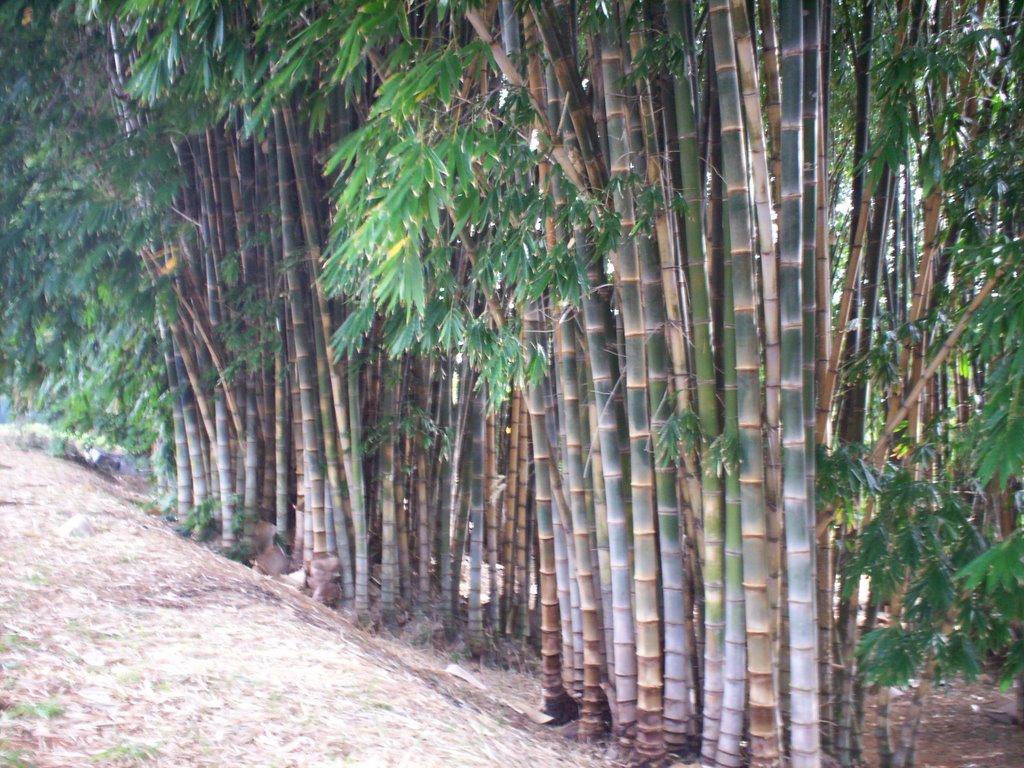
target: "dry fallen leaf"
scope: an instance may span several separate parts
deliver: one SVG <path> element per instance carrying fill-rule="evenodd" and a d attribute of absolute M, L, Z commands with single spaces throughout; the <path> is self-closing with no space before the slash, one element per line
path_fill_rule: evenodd
<path fill-rule="evenodd" d="M 456 664 L 450 664 L 445 668 L 445 672 L 466 682 L 481 690 L 487 690 L 487 686 L 476 676 Z"/>

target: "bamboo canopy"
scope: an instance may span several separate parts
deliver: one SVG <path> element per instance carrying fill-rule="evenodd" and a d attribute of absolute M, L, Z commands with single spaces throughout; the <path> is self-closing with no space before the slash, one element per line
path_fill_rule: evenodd
<path fill-rule="evenodd" d="M 1020 172 L 1024 58 L 1021 2 L 882 0 L 495 2 L 116 0 L 81 3 L 16 3 L 0 15 L 0 235 L 4 336 L 0 375 L 27 409 L 48 400 L 76 426 L 110 431 L 140 450 L 156 445 L 178 527 L 257 567 L 307 571 L 315 596 L 388 633 L 424 618 L 476 658 L 498 658 L 511 646 L 536 650 L 545 712 L 630 765 L 663 765 L 672 753 L 723 768 L 862 764 L 866 689 L 921 680 L 901 729 L 891 729 L 889 695 L 879 697 L 878 765 L 910 767 L 926 689 L 1012 647 L 1023 623 L 1019 492 L 1024 450 L 1019 414 L 1024 176 Z M 1004 680 L 1024 672 L 1021 654 L 1005 656 Z M 43 60 L 32 72 L 19 63 L 34 50 Z"/>

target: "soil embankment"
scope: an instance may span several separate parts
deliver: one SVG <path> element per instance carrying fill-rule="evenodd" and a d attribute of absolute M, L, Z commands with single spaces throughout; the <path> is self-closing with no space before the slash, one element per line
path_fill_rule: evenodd
<path fill-rule="evenodd" d="M 0 765 L 75 768 L 90 766 L 416 766 L 520 766 L 531 768 L 610 765 L 596 755 L 533 723 L 524 714 L 537 705 L 538 683 L 525 675 L 472 669 L 483 691 L 445 672 L 450 657 L 365 633 L 287 585 L 259 575 L 178 536 L 123 487 L 81 467 L 0 442 L 0 711 Z M 87 516 L 92 530 L 64 536 L 58 529 L 79 513 Z"/>

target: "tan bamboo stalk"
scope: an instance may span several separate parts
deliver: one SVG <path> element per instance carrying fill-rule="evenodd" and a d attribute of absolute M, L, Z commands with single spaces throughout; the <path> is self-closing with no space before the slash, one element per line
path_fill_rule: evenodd
<path fill-rule="evenodd" d="M 199 368 L 193 353 L 193 349 L 197 348 L 184 326 L 174 322 L 169 322 L 168 327 L 175 342 L 177 355 L 180 360 L 189 383 L 195 405 L 198 409 L 206 440 L 216 442 L 216 430 L 214 416 L 207 396 L 202 387 L 202 380 L 199 372 Z M 207 489 L 211 488 L 208 482 Z"/>
<path fill-rule="evenodd" d="M 726 310 L 733 309 L 732 345 L 726 323 L 726 347 L 733 346 L 734 367 L 726 360 L 726 405 L 734 421 L 726 427 L 740 439 L 739 479 L 732 481 L 739 496 L 733 502 L 736 511 L 727 514 L 726 568 L 738 572 L 737 563 L 742 562 L 742 591 L 735 582 L 740 573 L 727 573 L 727 594 L 734 592 L 729 604 L 740 603 L 745 625 L 750 696 L 750 729 L 752 765 L 774 766 L 780 763 L 775 691 L 773 671 L 775 667 L 771 638 L 771 613 L 768 601 L 767 535 L 762 438 L 760 364 L 754 284 L 754 270 L 746 139 L 742 118 L 740 94 L 744 66 L 753 67 L 752 49 L 745 64 L 741 37 L 738 56 L 731 42 L 746 32 L 746 47 L 750 47 L 748 30 L 734 28 L 735 15 L 728 0 L 713 0 L 710 8 L 721 119 L 724 179 L 728 195 L 728 239 L 730 250 Z M 737 765 L 742 723 L 742 680 L 726 689 L 726 701 L 739 697 L 731 709 L 726 705 L 718 748 L 719 765 Z M 727 622 L 727 669 L 738 652 L 729 653 L 739 640 L 737 611 L 731 607 Z M 753 163 L 764 162 L 764 150 L 751 140 L 750 155 Z M 738 527 L 742 516 L 742 553 L 735 551 L 739 536 Z M 747 110 L 758 107 L 757 101 L 743 100 Z M 773 244 L 762 240 L 760 246 L 773 250 Z M 728 384 L 731 377 L 735 388 L 730 395 Z M 778 308 L 765 306 L 766 316 Z M 732 740 L 726 744 L 727 722 Z M 765 280 L 765 298 L 771 289 Z"/>
<path fill-rule="evenodd" d="M 409 605 L 411 600 L 411 590 L 412 560 L 410 546 L 410 508 L 408 502 L 409 475 L 408 466 L 410 435 L 400 428 L 396 443 L 396 475 L 395 492 L 399 594 L 403 605 Z M 406 384 L 404 380 L 400 390 L 400 403 L 406 402 L 407 392 Z M 407 371 L 408 357 L 403 362 L 402 368 Z M 403 408 L 399 404 L 399 414 Z"/>
<path fill-rule="evenodd" d="M 497 487 L 498 440 L 496 423 L 497 415 L 495 410 L 487 410 L 484 471 L 484 485 L 487 554 L 489 574 L 489 595 L 488 616 L 489 624 L 493 633 L 497 634 L 500 626 L 499 607 L 499 583 L 498 574 L 499 556 L 500 510 L 499 501 L 501 489 Z"/>
<path fill-rule="evenodd" d="M 996 288 L 1006 269 L 1000 268 L 988 279 L 965 309 L 942 345 L 935 353 L 919 375 L 913 380 L 896 408 L 889 413 L 882 433 L 871 450 L 871 459 L 876 466 L 882 465 L 888 452 L 890 443 L 897 429 L 909 412 L 918 402 L 929 381 L 954 350 L 960 337 L 966 329 L 970 319 L 988 296 Z"/>
<path fill-rule="evenodd" d="M 279 113 L 275 113 L 274 121 L 277 156 L 282 240 L 293 332 L 300 397 L 304 470 L 311 494 L 306 498 L 312 533 L 312 557 L 326 554 L 326 523 L 323 503 L 324 493 L 316 426 L 318 415 L 315 400 L 315 377 L 310 359 L 314 351 L 310 344 L 303 297 L 303 286 L 295 260 L 298 254 L 298 240 L 295 216 L 294 177 L 287 151 L 287 139 L 283 121 Z"/>
<path fill-rule="evenodd" d="M 519 445 L 520 467 L 518 474 L 518 484 L 516 516 L 516 543 L 515 584 L 517 589 L 516 596 L 516 622 L 515 631 L 519 637 L 526 638 L 529 628 L 529 607 L 530 585 L 528 564 L 529 554 L 528 521 L 529 471 L 529 416 L 527 409 L 525 393 L 521 389 L 518 396 L 520 411 L 520 430 Z"/>
<path fill-rule="evenodd" d="M 623 470 L 619 445 L 618 407 L 613 396 L 613 386 L 617 376 L 615 361 L 608 352 L 606 324 L 610 313 L 599 262 L 595 260 L 589 232 L 577 227 L 573 234 L 581 273 L 586 274 L 586 283 L 582 284 L 586 343 L 593 386 L 601 455 L 601 477 L 604 485 L 607 528 L 609 532 L 609 564 L 612 576 L 612 601 L 611 622 L 613 627 L 614 647 L 608 662 L 609 674 L 614 676 L 615 701 L 609 700 L 616 734 L 624 748 L 629 749 L 636 718 L 636 659 L 632 609 L 630 598 L 628 549 L 625 532 L 626 510 L 623 489 Z M 558 81 L 571 90 L 578 87 L 578 74 L 566 55 L 558 55 L 552 69 Z M 592 130 L 586 122 L 586 116 L 577 112 L 578 101 L 567 102 L 569 110 L 585 132 Z M 539 67 L 530 68 L 530 88 L 535 94 L 543 91 Z M 560 197 L 557 174 L 551 174 L 551 182 L 556 202 Z M 549 98 L 555 103 L 556 88 L 549 88 Z M 588 168 L 604 167 L 591 164 Z"/>
<path fill-rule="evenodd" d="M 421 612 L 425 612 L 430 604 L 431 590 L 430 590 L 433 517 L 429 497 L 429 488 L 431 481 L 428 466 L 428 456 L 433 443 L 425 436 L 421 436 L 414 444 L 417 528 L 418 560 L 416 605 Z M 427 413 L 431 413 L 431 385 L 434 379 L 434 361 L 421 361 L 420 373 L 421 377 L 418 396 L 421 405 Z"/>
<path fill-rule="evenodd" d="M 630 493 L 632 512 L 634 553 L 633 584 L 635 595 L 637 678 L 637 752 L 643 759 L 658 760 L 665 752 L 662 712 L 663 685 L 658 588 L 657 534 L 654 505 L 654 483 L 648 396 L 648 382 L 645 349 L 646 336 L 638 254 L 640 234 L 635 238 L 626 235 L 621 238 L 618 252 L 612 254 L 623 325 L 626 375 L 626 393 L 629 443 Z M 612 176 L 623 181 L 630 172 L 634 149 L 630 145 L 630 118 L 624 94 L 628 87 L 625 83 L 619 25 L 614 8 L 612 18 L 605 22 L 601 40 L 601 66 L 605 87 L 605 103 Z M 633 194 L 625 184 L 613 185 L 612 197 L 624 233 L 632 232 L 635 222 Z"/>
<path fill-rule="evenodd" d="M 584 479 L 584 459 L 578 374 L 576 363 L 576 349 L 575 316 L 564 308 L 557 325 L 558 370 L 563 388 L 569 501 L 572 516 L 573 542 L 576 564 L 575 575 L 578 585 L 584 645 L 582 703 L 580 734 L 582 738 L 591 738 L 603 730 L 601 707 L 601 674 L 603 665 L 602 636 L 595 593 Z"/>
<path fill-rule="evenodd" d="M 555 397 L 546 378 L 540 386 L 544 395 L 546 432 L 552 464 L 549 479 L 553 503 L 552 508 L 556 578 L 562 645 L 562 672 L 564 685 L 570 692 L 575 693 L 575 684 L 582 676 L 582 668 L 577 675 L 576 663 L 576 623 L 574 623 L 571 566 L 566 538 L 565 523 L 569 515 L 562 484 L 558 444 L 552 437 L 556 431 Z M 544 354 L 551 356 L 546 349 Z"/>
<path fill-rule="evenodd" d="M 351 545 L 349 537 L 346 510 L 341 492 L 342 484 L 339 462 L 337 440 L 337 430 L 331 403 L 332 396 L 329 369 L 329 355 L 322 325 L 314 321 L 313 330 L 317 378 L 318 410 L 327 479 L 325 487 L 330 500 L 333 516 L 328 533 L 333 535 L 340 564 L 343 593 L 345 600 L 351 600 L 354 594 L 354 574 Z M 313 314 L 318 315 L 318 308 L 314 302 Z"/>
<path fill-rule="evenodd" d="M 780 503 L 782 478 L 780 417 L 781 371 L 778 293 L 778 265 L 773 217 L 775 198 L 768 170 L 764 124 L 760 107 L 760 87 L 753 41 L 745 3 L 732 0 L 731 5 L 738 68 L 742 94 L 745 135 L 749 144 L 750 173 L 756 225 L 756 243 L 759 254 L 763 312 L 765 413 L 768 449 L 765 471 L 764 502 L 767 506 L 766 535 L 767 542 L 769 603 L 772 617 L 771 635 L 777 636 L 776 618 L 778 614 L 780 558 Z M 772 131 L 772 162 L 775 184 L 778 184 L 778 136 L 780 111 L 778 73 L 773 15 L 769 12 L 763 23 L 762 38 L 769 124 Z"/>
<path fill-rule="evenodd" d="M 668 334 L 665 287 L 662 280 L 662 264 L 672 259 L 666 210 L 660 208 L 655 214 L 655 239 L 642 235 L 636 239 L 640 267 L 647 362 L 651 436 L 654 462 L 661 601 L 664 623 L 664 654 L 663 725 L 666 748 L 679 752 L 688 746 L 691 690 L 686 675 L 689 654 L 684 617 L 684 575 L 680 537 L 680 510 L 676 479 L 676 465 L 663 444 L 666 424 L 676 408 L 669 386 L 670 367 L 677 373 L 674 377 L 684 402 L 689 399 L 685 377 L 685 348 L 680 327 Z M 659 188 L 662 183 L 652 95 L 647 82 L 640 87 L 639 107 L 631 121 L 631 145 L 644 149 L 646 180 L 650 187 Z M 641 55 L 645 44 L 641 31 L 635 28 L 630 34 L 630 54 Z M 692 452 L 685 449 L 682 461 L 686 465 L 692 462 Z M 674 280 L 667 280 L 669 292 L 675 294 Z"/>
<path fill-rule="evenodd" d="M 565 722 L 566 718 L 576 716 L 576 703 L 565 690 L 561 672 L 562 663 L 555 564 L 554 537 L 550 476 L 554 473 L 545 423 L 543 393 L 537 382 L 526 382 L 526 396 L 530 417 L 534 459 L 535 495 L 538 547 L 539 585 L 541 626 L 542 687 L 546 713 L 559 722 Z M 528 350 L 535 344 L 547 348 L 546 342 L 541 336 L 540 312 L 536 302 L 531 302 L 526 311 L 525 326 Z"/>
<path fill-rule="evenodd" d="M 293 529 L 292 560 L 299 568 L 308 560 L 305 544 L 305 532 L 307 527 L 307 501 L 306 464 L 303 447 L 301 395 L 297 372 L 293 327 L 289 308 L 286 312 L 285 334 L 287 339 L 289 352 L 288 367 L 293 373 L 288 376 L 289 389 L 288 393 L 290 422 L 288 428 L 290 432 L 290 444 L 292 448 L 291 463 L 295 478 L 294 524 Z"/>
<path fill-rule="evenodd" d="M 194 391 L 188 382 L 177 339 L 172 332 L 171 339 L 173 346 L 176 372 L 181 383 L 183 424 L 187 441 L 188 453 L 192 486 L 192 502 L 195 507 L 201 507 L 207 502 L 208 490 L 201 430 L 196 415 Z"/>
<path fill-rule="evenodd" d="M 761 31 L 761 46 L 766 97 L 765 102 L 768 130 L 768 143 L 771 153 L 769 160 L 772 180 L 772 199 L 777 215 L 780 202 L 781 182 L 781 130 L 782 108 L 779 57 L 774 9 L 770 0 L 758 0 L 757 5 Z"/>
<path fill-rule="evenodd" d="M 306 260 L 311 276 L 311 292 L 315 300 L 312 307 L 319 400 L 319 415 L 321 420 L 328 491 L 335 511 L 333 528 L 337 542 L 345 598 L 353 597 L 355 576 L 344 501 L 341 493 L 342 481 L 339 459 L 343 460 L 346 479 L 352 475 L 351 452 L 348 442 L 348 419 L 338 366 L 332 363 L 334 357 L 328 348 L 332 330 L 327 304 L 319 278 L 322 235 L 312 184 L 308 170 L 309 160 L 305 142 L 290 105 L 284 104 L 281 109 L 293 170 L 300 215 L 299 219 L 307 254 Z M 359 504 L 360 500 L 357 494 L 350 496 Z M 342 443 L 339 457 L 339 435 Z"/>
<path fill-rule="evenodd" d="M 592 480 L 595 539 L 601 600 L 601 611 L 606 677 L 610 680 L 615 680 L 615 650 L 613 620 L 614 609 L 607 507 L 605 501 L 605 493 L 600 439 L 595 440 L 600 424 L 596 398 L 589 392 L 585 417 L 580 424 L 586 424 L 589 438 L 585 443 L 589 448 L 588 461 Z M 587 361 L 585 357 L 581 367 L 585 367 Z M 618 713 L 613 709 L 613 719 Z"/>
<path fill-rule="evenodd" d="M 351 472 L 347 475 L 349 494 L 351 500 L 355 559 L 355 602 L 356 614 L 359 621 L 365 623 L 368 618 L 368 583 L 369 577 L 367 520 L 366 516 L 363 475 L 362 420 L 359 387 L 359 366 L 349 365 L 347 373 L 347 381 L 349 432 L 351 439 Z"/>
<path fill-rule="evenodd" d="M 502 585 L 500 626 L 505 635 L 511 635 L 510 619 L 512 615 L 515 590 L 516 537 L 521 464 L 519 448 L 521 427 L 521 399 L 518 388 L 513 388 L 509 402 L 508 431 L 509 437 L 506 457 L 506 482 L 503 505 L 504 518 L 503 523 L 502 561 L 504 566 Z"/>

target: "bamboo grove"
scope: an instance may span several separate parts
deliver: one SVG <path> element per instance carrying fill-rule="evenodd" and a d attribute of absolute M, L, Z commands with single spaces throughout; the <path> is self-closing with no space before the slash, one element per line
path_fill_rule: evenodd
<path fill-rule="evenodd" d="M 363 622 L 395 631 L 413 616 L 433 617 L 479 657 L 512 640 L 539 647 L 543 705 L 557 724 L 578 717 L 580 738 L 608 738 L 612 753 L 635 764 L 659 765 L 668 753 L 699 754 L 703 766 L 861 764 L 910 766 L 928 687 L 1004 654 L 1004 679 L 1023 671 L 1020 520 L 1022 287 L 1024 47 L 1021 0 L 631 0 L 590 4 L 560 2 L 97 0 L 79 5 L 19 2 L 4 11 L 4 47 L 23 58 L 74 38 L 97 104 L 64 118 L 107 129 L 105 159 L 83 149 L 75 190 L 100 190 L 81 205 L 107 211 L 97 222 L 64 221 L 45 239 L 38 220 L 67 202 L 9 188 L 35 165 L 5 165 L 2 243 L 7 299 L 41 291 L 38 252 L 58 265 L 91 247 L 100 273 L 115 253 L 133 297 L 105 313 L 135 317 L 171 456 L 177 520 L 242 560 L 255 556 L 258 522 L 272 523 L 295 568 L 335 557 L 341 604 Z M 8 315 L 6 376 L 25 375 L 25 358 L 40 354 L 39 318 Z M 5 55 L 4 123 L 27 118 L 20 69 Z M 919 679 L 903 722 L 890 722 L 890 687 Z M 862 749 L 866 707 L 876 706 L 878 756 Z M 95 324 L 62 317 L 64 344 Z"/>

